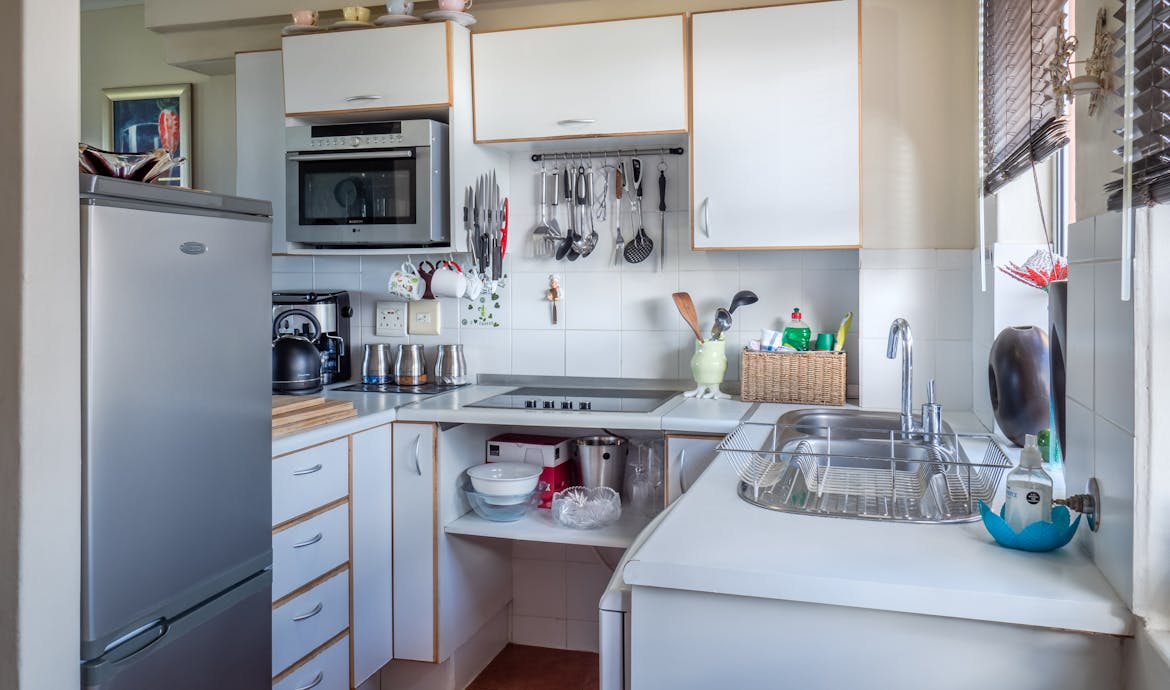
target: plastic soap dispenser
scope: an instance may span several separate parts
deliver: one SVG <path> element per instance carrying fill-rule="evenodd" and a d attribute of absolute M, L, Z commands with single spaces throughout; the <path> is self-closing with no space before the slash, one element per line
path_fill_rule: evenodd
<path fill-rule="evenodd" d="M 1037 445 L 1037 436 L 1028 434 L 1025 439 L 1025 446 L 1021 454 L 1019 465 L 1009 473 L 1007 479 L 1004 518 L 1009 527 L 1017 534 L 1029 525 L 1036 522 L 1051 522 L 1053 482 L 1051 478 L 1042 468 L 1042 458 Z"/>
<path fill-rule="evenodd" d="M 804 323 L 799 307 L 793 309 L 791 316 L 791 320 L 783 332 L 783 344 L 791 347 L 799 351 L 808 351 L 811 338 L 811 328 Z"/>

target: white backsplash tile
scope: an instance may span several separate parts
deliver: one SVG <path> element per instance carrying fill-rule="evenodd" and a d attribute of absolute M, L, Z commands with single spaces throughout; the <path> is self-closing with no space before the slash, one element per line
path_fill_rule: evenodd
<path fill-rule="evenodd" d="M 971 275 L 969 266 L 963 269 L 953 270 L 939 270 L 936 274 L 936 310 L 937 338 L 941 340 L 972 340 L 973 302 L 971 291 Z"/>
<path fill-rule="evenodd" d="M 594 272 L 566 274 L 562 283 L 564 296 L 563 315 L 566 329 L 579 330 L 618 330 L 622 327 L 621 298 L 621 283 L 620 276 L 612 272 Z"/>
<path fill-rule="evenodd" d="M 357 256 L 316 256 L 314 259 L 314 271 L 318 273 L 356 273 L 361 271 L 361 257 Z"/>
<path fill-rule="evenodd" d="M 865 269 L 933 269 L 937 267 L 936 249 L 865 249 L 860 251 L 860 268 Z"/>
<path fill-rule="evenodd" d="M 1121 302 L 1119 295 L 1121 272 L 1121 262 L 1110 262 L 1095 265 L 1095 326 L 1092 332 L 1095 336 L 1094 365 L 1094 410 L 1131 434 L 1134 429 L 1134 302 Z M 1069 331 L 1070 338 L 1076 338 L 1079 334 Z"/>
<path fill-rule="evenodd" d="M 272 278 L 272 287 L 273 291 L 310 291 L 314 289 L 314 273 L 273 273 Z"/>
<path fill-rule="evenodd" d="M 511 642 L 516 644 L 559 649 L 566 649 L 566 621 L 562 619 L 513 615 L 512 624 Z"/>
<path fill-rule="evenodd" d="M 565 334 L 563 330 L 528 330 L 514 329 L 511 334 L 512 372 L 520 374 L 554 376 L 564 376 L 566 371 L 565 346 Z"/>
<path fill-rule="evenodd" d="M 1094 383 L 1095 343 L 1097 336 L 1095 332 L 1095 266 L 1091 264 L 1074 264 L 1069 268 L 1067 330 L 1068 336 L 1066 371 L 1066 392 L 1068 397 L 1076 400 L 1091 408 L 1094 402 Z"/>
<path fill-rule="evenodd" d="M 623 272 L 620 277 L 621 283 L 621 324 L 623 330 L 675 330 L 686 327 L 675 307 L 671 295 L 679 290 L 679 275 L 675 273 L 633 273 Z"/>
<path fill-rule="evenodd" d="M 274 273 L 310 273 L 314 271 L 314 257 L 310 256 L 272 256 L 272 269 Z"/>
<path fill-rule="evenodd" d="M 565 563 L 565 588 L 566 598 L 565 617 L 572 620 L 597 621 L 599 601 L 612 576 L 612 572 L 605 565 L 573 563 Z"/>
<path fill-rule="evenodd" d="M 615 378 L 621 376 L 621 333 L 617 331 L 579 330 L 565 330 L 565 371 L 567 376 Z"/>
<path fill-rule="evenodd" d="M 516 273 L 509 276 L 509 285 L 504 289 L 511 304 L 511 324 L 513 329 L 541 329 L 564 330 L 566 322 L 562 307 L 564 303 L 558 303 L 558 317 L 556 325 L 552 323 L 551 304 L 547 298 L 549 287 L 549 273 Z M 562 286 L 567 282 L 562 274 Z M 565 301 L 571 298 L 566 291 Z"/>
<path fill-rule="evenodd" d="M 860 332 L 862 338 L 886 338 L 891 324 L 895 318 L 904 318 L 910 323 L 915 339 L 931 339 L 935 337 L 936 329 L 935 316 L 937 309 L 937 295 L 935 291 L 935 271 L 931 269 L 888 269 L 876 270 L 863 268 L 860 273 L 860 293 L 861 297 Z"/>
<path fill-rule="evenodd" d="M 512 332 L 508 330 L 461 329 L 459 336 L 464 346 L 464 353 L 471 375 L 486 374 L 512 374 L 511 340 Z"/>
<path fill-rule="evenodd" d="M 790 271 L 774 271 L 754 269 L 740 271 L 738 289 L 751 290 L 759 296 L 759 302 L 739 308 L 732 317 L 744 333 L 750 332 L 757 338 L 761 329 L 782 330 L 788 321 L 794 307 L 805 307 L 801 272 L 798 268 Z M 700 310 L 700 319 L 706 329 L 710 324 L 713 312 Z M 723 299 L 722 306 L 726 306 L 735 290 L 731 290 Z M 854 306 L 857 298 L 854 294 Z"/>
<path fill-rule="evenodd" d="M 566 649 L 597 653 L 599 648 L 599 630 L 597 621 L 590 621 L 569 620 L 566 622 L 567 630 Z"/>
<path fill-rule="evenodd" d="M 1133 594 L 1134 466 L 1134 436 L 1101 417 L 1099 408 L 1095 424 L 1095 472 L 1102 494 L 1101 508 L 1102 514 L 1100 531 L 1094 535 L 1094 560 L 1127 605 L 1132 606 Z M 1069 488 L 1080 492 L 1083 487 L 1075 486 Z"/>
<path fill-rule="evenodd" d="M 803 275 L 803 293 L 799 305 L 807 323 L 813 330 L 813 338 L 818 333 L 827 332 L 835 335 L 840 325 L 841 319 L 850 311 L 857 311 L 859 288 L 859 276 L 857 270 L 804 270 Z"/>
<path fill-rule="evenodd" d="M 943 405 L 944 416 L 951 411 L 973 409 L 973 397 L 971 369 L 973 359 L 972 354 L 972 342 L 968 341 L 935 341 L 935 360 L 934 377 L 936 381 L 936 393 L 939 403 Z M 920 404 L 926 398 L 918 398 L 915 403 Z"/>
<path fill-rule="evenodd" d="M 551 618 L 566 618 L 566 576 L 565 563 L 561 560 L 538 560 L 514 559 L 512 563 L 513 611 L 514 616 L 527 616 Z"/>
<path fill-rule="evenodd" d="M 660 378 L 673 379 L 677 377 L 679 357 L 679 333 L 675 331 L 645 331 L 623 330 L 621 341 L 621 376 L 625 378 Z"/>
<path fill-rule="evenodd" d="M 793 250 L 779 250 L 769 251 L 762 251 L 740 252 L 731 254 L 739 254 L 740 270 L 791 271 L 800 271 L 803 266 L 802 256 L 805 252 Z M 726 252 L 714 252 L 718 253 L 728 253 Z"/>

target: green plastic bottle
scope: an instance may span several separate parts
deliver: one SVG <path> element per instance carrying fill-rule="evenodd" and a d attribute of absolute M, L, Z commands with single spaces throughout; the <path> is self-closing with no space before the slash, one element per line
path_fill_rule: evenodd
<path fill-rule="evenodd" d="M 811 338 L 811 328 L 803 322 L 801 313 L 799 307 L 793 309 L 791 316 L 791 320 L 784 331 L 782 343 L 791 347 L 799 351 L 808 351 Z"/>

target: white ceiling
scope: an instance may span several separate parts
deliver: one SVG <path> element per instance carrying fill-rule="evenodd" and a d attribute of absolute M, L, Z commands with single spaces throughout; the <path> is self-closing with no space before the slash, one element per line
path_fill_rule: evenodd
<path fill-rule="evenodd" d="M 97 10 L 130 5 L 139 5 L 143 4 L 143 0 L 80 0 L 80 7 L 81 11 Z"/>

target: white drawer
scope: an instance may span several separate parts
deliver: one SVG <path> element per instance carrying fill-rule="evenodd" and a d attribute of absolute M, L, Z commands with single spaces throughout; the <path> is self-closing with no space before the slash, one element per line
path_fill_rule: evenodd
<path fill-rule="evenodd" d="M 346 635 L 316 655 L 295 671 L 273 685 L 273 690 L 349 690 L 349 636 Z"/>
<path fill-rule="evenodd" d="M 348 495 L 349 440 L 344 438 L 274 459 L 272 469 L 272 524 L 276 525 Z"/>
<path fill-rule="evenodd" d="M 272 534 L 273 572 L 272 599 L 275 601 L 332 569 L 346 562 L 349 558 L 349 505 L 341 505 L 322 514 Z"/>
<path fill-rule="evenodd" d="M 272 669 L 275 676 L 346 628 L 349 621 L 349 571 L 344 571 L 273 610 L 272 615 Z"/>

